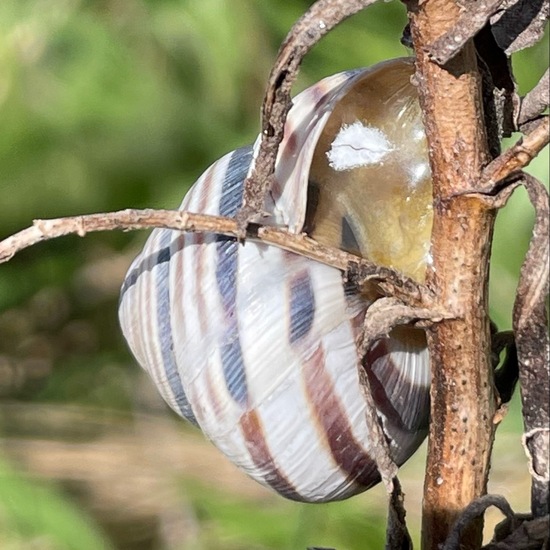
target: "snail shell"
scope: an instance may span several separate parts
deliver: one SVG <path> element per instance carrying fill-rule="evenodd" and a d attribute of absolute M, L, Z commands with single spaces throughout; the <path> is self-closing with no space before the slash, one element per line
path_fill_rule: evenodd
<path fill-rule="evenodd" d="M 376 344 L 361 358 L 356 345 L 366 311 L 376 293 L 361 294 L 346 285 L 340 271 L 272 246 L 215 235 L 159 229 L 152 232 L 142 252 L 134 261 L 122 286 L 119 315 L 123 333 L 137 361 L 150 375 L 166 402 L 178 413 L 197 426 L 236 465 L 254 479 L 291 499 L 310 502 L 337 501 L 363 491 L 380 481 L 365 418 L 365 401 L 359 381 L 359 367 L 366 370 L 393 459 L 401 465 L 417 448 L 427 434 L 430 369 L 423 332 L 401 327 Z M 421 279 L 426 266 L 431 225 L 431 184 L 420 111 L 414 87 L 409 83 L 413 64 L 407 60 L 396 60 L 368 69 L 346 72 L 324 79 L 296 97 L 287 121 L 268 203 L 269 223 L 284 225 L 296 233 L 305 229 L 321 242 L 341 247 Z M 233 217 L 240 208 L 244 181 L 252 165 L 257 144 L 231 152 L 212 165 L 193 186 L 181 204 L 181 210 Z"/>

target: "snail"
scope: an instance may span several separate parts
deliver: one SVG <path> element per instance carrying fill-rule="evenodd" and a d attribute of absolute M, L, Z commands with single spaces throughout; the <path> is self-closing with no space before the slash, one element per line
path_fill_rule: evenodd
<path fill-rule="evenodd" d="M 254 479 L 290 499 L 307 502 L 324 502 L 345 499 L 374 485 L 381 479 L 371 455 L 372 445 L 365 419 L 365 401 L 359 379 L 359 368 L 366 371 L 393 460 L 400 466 L 411 456 L 427 435 L 430 371 L 424 332 L 406 327 L 396 329 L 361 357 L 357 347 L 365 313 L 376 297 L 375 288 L 361 292 L 347 284 L 339 270 L 272 246 L 217 235 L 156 229 L 131 266 L 122 287 L 119 314 L 122 331 L 136 360 L 147 371 L 169 406 L 196 426 L 237 466 Z M 269 223 L 288 227 L 291 232 L 306 232 L 321 243 L 344 249 L 422 280 L 429 260 L 432 199 L 426 142 L 415 87 L 410 83 L 413 61 L 399 58 L 370 68 L 345 72 L 323 79 L 294 98 L 277 161 L 274 182 L 266 202 Z M 244 181 L 253 164 L 257 144 L 232 151 L 209 167 L 186 195 L 181 210 L 234 217 L 240 207 Z"/>

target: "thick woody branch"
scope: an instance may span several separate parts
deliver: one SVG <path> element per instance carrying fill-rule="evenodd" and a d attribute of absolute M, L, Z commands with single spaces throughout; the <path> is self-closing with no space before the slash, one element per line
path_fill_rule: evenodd
<path fill-rule="evenodd" d="M 485 494 L 494 429 L 495 399 L 493 388 L 488 311 L 487 279 L 494 214 L 481 199 L 465 195 L 479 179 L 489 156 L 482 103 L 481 82 L 474 45 L 470 40 L 443 68 L 430 60 L 426 48 L 459 24 L 462 11 L 457 0 L 419 0 L 408 3 L 411 30 L 417 59 L 417 80 L 429 148 L 434 190 L 434 218 L 432 236 L 433 269 L 427 275 L 427 284 L 434 289 L 440 306 L 454 315 L 454 319 L 444 320 L 427 330 L 432 368 L 431 419 L 424 493 L 422 539 L 424 550 L 436 550 L 443 544 L 452 526 L 469 503 Z M 476 520 L 467 528 L 462 540 L 463 548 L 469 550 L 480 548 L 482 533 L 482 520 Z"/>
<path fill-rule="evenodd" d="M 71 234 L 83 236 L 90 232 L 163 228 L 189 232 L 209 232 L 238 238 L 240 234 L 238 223 L 235 219 L 217 216 L 169 210 L 142 210 L 129 209 L 115 212 L 94 214 L 46 220 L 35 220 L 33 225 L 11 236 L 0 242 L 0 263 L 9 261 L 17 252 L 43 241 Z M 321 245 L 304 234 L 298 235 L 291 233 L 282 228 L 268 227 L 251 227 L 251 231 L 247 234 L 247 238 L 282 248 L 336 268 L 346 273 L 349 279 L 359 287 L 368 282 L 376 281 L 381 291 L 400 298 L 405 304 L 429 306 L 433 300 L 433 294 L 423 285 L 389 268 L 380 267 L 373 263 L 341 250 Z"/>
<path fill-rule="evenodd" d="M 264 209 L 264 200 L 272 181 L 278 149 L 283 137 L 286 117 L 292 105 L 290 93 L 292 86 L 296 79 L 302 59 L 320 39 L 344 20 L 376 2 L 378 0 L 349 0 L 345 2 L 335 2 L 331 0 L 318 0 L 293 26 L 282 45 L 270 74 L 262 109 L 262 126 L 261 139 L 253 170 L 245 182 L 242 208 L 237 215 L 241 231 L 245 230 L 248 223 L 260 220 Z"/>

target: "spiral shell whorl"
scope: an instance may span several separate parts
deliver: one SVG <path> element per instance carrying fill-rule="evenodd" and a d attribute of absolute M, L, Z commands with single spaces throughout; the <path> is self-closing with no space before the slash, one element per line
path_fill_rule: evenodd
<path fill-rule="evenodd" d="M 169 406 L 197 425 L 227 457 L 257 481 L 294 500 L 317 502 L 344 499 L 375 484 L 380 479 L 370 452 L 371 443 L 365 420 L 365 403 L 359 381 L 360 359 L 355 345 L 369 301 L 347 290 L 339 271 L 282 250 L 254 242 L 238 243 L 232 238 L 208 234 L 185 234 L 169 230 L 155 230 L 130 268 L 122 289 L 119 315 L 123 332 L 138 362 L 149 373 Z M 429 370 L 423 337 L 408 331 L 398 331 L 375 345 L 362 361 L 369 377 L 384 429 L 392 441 L 393 459 L 402 464 L 423 440 L 427 427 Z M 291 113 L 289 129 L 279 156 L 276 187 L 273 192 L 273 218 L 279 223 L 282 216 L 299 231 L 306 212 L 307 164 L 334 102 L 331 91 L 341 98 L 347 84 L 361 73 L 356 71 L 333 77 L 306 91 Z M 180 206 L 187 211 L 233 216 L 241 204 L 243 183 L 253 161 L 253 148 L 246 147 L 224 156 L 201 176 Z"/>

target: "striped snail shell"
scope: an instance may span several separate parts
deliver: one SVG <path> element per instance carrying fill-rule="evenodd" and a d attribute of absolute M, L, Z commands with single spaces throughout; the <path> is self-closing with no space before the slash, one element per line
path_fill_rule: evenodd
<path fill-rule="evenodd" d="M 430 370 L 423 331 L 399 327 L 360 358 L 356 344 L 366 311 L 375 296 L 374 292 L 360 294 L 344 282 L 341 271 L 258 241 L 241 243 L 224 236 L 159 229 L 153 231 L 140 255 L 134 261 L 122 286 L 119 315 L 123 333 L 137 361 L 150 375 L 166 402 L 178 413 L 196 425 L 236 465 L 254 479 L 291 499 L 309 502 L 337 501 L 366 490 L 380 480 L 371 452 L 372 444 L 365 418 L 365 403 L 357 370 L 365 368 L 393 459 L 401 465 L 417 448 L 427 433 Z M 322 243 L 338 246 L 422 280 L 428 259 L 431 224 L 431 184 L 425 140 L 415 88 L 409 82 L 414 68 L 410 60 L 401 59 L 328 77 L 296 96 L 288 118 L 276 166 L 275 180 L 269 200 L 270 223 L 288 226 L 291 232 L 307 231 Z M 252 166 L 258 143 L 225 155 L 204 172 L 185 197 L 181 210 L 234 217 L 241 204 L 243 183 Z"/>

